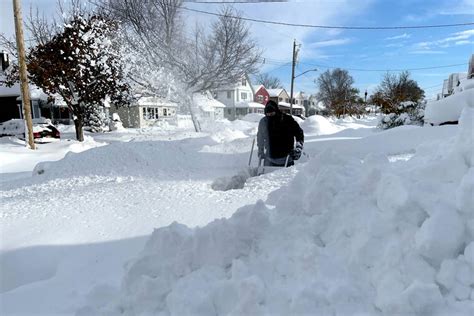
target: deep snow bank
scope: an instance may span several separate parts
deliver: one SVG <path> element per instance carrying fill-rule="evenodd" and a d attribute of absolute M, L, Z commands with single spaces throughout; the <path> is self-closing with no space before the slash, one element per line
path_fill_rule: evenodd
<path fill-rule="evenodd" d="M 442 123 L 458 121 L 460 117 L 462 111 L 464 107 L 474 107 L 474 79 L 472 80 L 468 80 L 470 84 L 466 84 L 465 90 L 454 94 L 440 100 L 429 102 L 426 107 L 425 111 L 425 115 L 424 119 L 426 123 L 437 125 Z"/>
<path fill-rule="evenodd" d="M 332 134 L 340 131 L 342 128 L 332 123 L 324 117 L 319 115 L 314 115 L 307 118 L 300 124 L 306 135 L 323 135 Z"/>
<path fill-rule="evenodd" d="M 267 203 L 277 206 L 271 210 L 262 202 L 240 209 L 229 220 L 217 220 L 202 228 L 191 229 L 177 223 L 155 230 L 140 255 L 127 266 L 119 297 L 104 306 L 92 305 L 79 310 L 79 315 L 104 314 L 142 315 L 149 314 L 194 315 L 356 315 L 472 315 L 474 311 L 474 177 L 473 136 L 474 108 L 465 108 L 458 135 L 449 141 L 421 145 L 414 158 L 406 162 L 389 163 L 385 156 L 369 154 L 363 162 L 328 151 L 323 152 L 303 167 L 290 185 L 273 192 Z"/>

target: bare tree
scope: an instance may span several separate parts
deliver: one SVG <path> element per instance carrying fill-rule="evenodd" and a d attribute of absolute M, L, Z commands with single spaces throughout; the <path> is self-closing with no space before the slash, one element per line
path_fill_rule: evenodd
<path fill-rule="evenodd" d="M 40 44 L 43 45 L 51 40 L 57 33 L 61 31 L 62 26 L 70 21 L 75 16 L 81 16 L 89 12 L 90 7 L 84 1 L 78 0 L 71 0 L 65 5 L 65 1 L 57 0 L 57 10 L 56 15 L 51 16 L 51 14 L 40 13 L 38 7 L 30 5 L 29 13 L 26 19 L 25 28 L 29 36 L 26 41 L 28 47 L 33 47 Z M 0 33 L 0 46 L 4 49 L 16 60 L 16 43 L 15 38 L 9 37 L 3 33 Z"/>
<path fill-rule="evenodd" d="M 336 68 L 336 69 L 326 71 L 320 75 L 317 81 L 319 88 L 318 99 L 322 101 L 326 107 L 326 108 L 330 110 L 332 114 L 339 116 L 349 114 L 350 109 L 354 108 L 352 104 L 358 102 L 358 90 L 352 87 L 354 80 L 349 74 L 347 70 Z"/>
<path fill-rule="evenodd" d="M 419 87 L 417 82 L 410 78 L 410 73 L 406 71 L 397 75 L 389 73 L 385 74 L 380 84 L 376 89 L 374 94 L 371 98 L 373 103 L 381 107 L 382 112 L 387 113 L 397 113 L 399 104 L 406 101 L 410 101 L 418 104 L 424 97 L 424 91 Z"/>
<path fill-rule="evenodd" d="M 266 88 L 269 89 L 273 89 L 282 88 L 282 85 L 280 79 L 267 73 L 260 73 L 256 75 L 256 81 L 257 83 L 262 85 Z"/>
<path fill-rule="evenodd" d="M 114 15 L 119 20 L 123 22 L 123 34 L 135 59 L 142 59 L 138 62 L 145 67 L 145 71 L 133 71 L 128 74 L 132 81 L 149 91 L 156 87 L 156 94 L 161 95 L 163 91 L 163 85 L 155 81 L 150 81 L 150 76 L 143 74 L 158 73 L 160 79 L 163 74 L 173 79 L 173 84 L 180 87 L 188 99 L 187 105 L 191 106 L 192 102 L 191 98 L 194 93 L 211 90 L 240 81 L 245 74 L 254 73 L 260 57 L 260 53 L 244 21 L 238 19 L 239 13 L 229 8 L 224 8 L 218 20 L 213 23 L 207 33 L 200 26 L 196 27 L 192 35 L 184 35 L 184 23 L 180 13 L 183 0 L 100 0 L 100 6 Z M 194 110 L 189 108 L 192 115 Z"/>

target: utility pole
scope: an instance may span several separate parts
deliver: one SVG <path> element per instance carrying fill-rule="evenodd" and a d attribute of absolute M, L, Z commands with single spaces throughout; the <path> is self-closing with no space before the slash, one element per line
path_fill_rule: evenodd
<path fill-rule="evenodd" d="M 290 115 L 293 115 L 293 95 L 294 83 L 295 75 L 294 75 L 296 60 L 296 40 L 294 40 L 293 47 L 292 66 L 291 84 L 290 95 Z"/>
<path fill-rule="evenodd" d="M 33 135 L 32 123 L 31 108 L 28 83 L 26 61 L 24 44 L 23 29 L 23 24 L 22 19 L 21 8 L 19 0 L 13 0 L 14 18 L 15 22 L 16 40 L 18 53 L 20 82 L 21 85 L 22 99 L 24 118 L 26 122 L 26 128 L 25 135 L 28 139 L 28 144 L 30 149 L 35 150 L 35 145 Z"/>

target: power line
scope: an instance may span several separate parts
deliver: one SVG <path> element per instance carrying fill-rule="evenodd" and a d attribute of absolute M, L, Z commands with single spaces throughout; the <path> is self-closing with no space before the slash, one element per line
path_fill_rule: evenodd
<path fill-rule="evenodd" d="M 182 6 L 181 9 L 193 12 L 210 15 L 221 17 L 225 17 L 242 20 L 259 23 L 278 25 L 290 26 L 295 27 L 318 28 L 323 29 L 333 29 L 356 30 L 386 30 L 409 29 L 419 29 L 436 28 L 457 27 L 474 25 L 474 22 L 470 22 L 449 24 L 436 24 L 428 25 L 406 26 L 376 26 L 372 27 L 368 26 L 335 26 L 323 25 L 301 24 L 292 23 L 275 21 L 263 20 L 259 19 L 236 16 L 228 15 L 217 13 L 194 9 Z"/>
<path fill-rule="evenodd" d="M 447 68 L 459 66 L 466 66 L 468 63 L 452 64 L 448 65 L 432 66 L 428 67 L 410 68 L 402 68 L 396 69 L 398 68 L 388 69 L 373 69 L 355 68 L 351 68 L 339 66 L 334 66 L 317 64 L 305 62 L 299 62 L 299 64 L 318 67 L 326 69 L 332 69 L 339 68 L 347 70 L 355 71 L 376 72 L 380 72 L 403 71 L 410 71 L 427 70 L 432 69 Z M 280 62 L 281 63 L 290 63 L 289 61 L 285 61 L 266 58 L 265 59 L 270 61 L 274 63 Z"/>
<path fill-rule="evenodd" d="M 239 0 L 231 1 L 204 1 L 200 1 L 196 0 L 196 1 L 189 0 L 187 1 L 183 1 L 185 2 L 203 4 L 254 4 L 258 3 L 287 2 L 287 0 L 250 0 L 244 1 L 246 0 L 238 1 Z"/>

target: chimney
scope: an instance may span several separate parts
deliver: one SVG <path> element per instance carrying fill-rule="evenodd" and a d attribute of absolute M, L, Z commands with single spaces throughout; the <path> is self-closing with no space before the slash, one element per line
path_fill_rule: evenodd
<path fill-rule="evenodd" d="M 4 71 L 9 67 L 9 56 L 5 51 L 1 51 L 3 52 L 0 52 L 1 66 L 1 70 Z"/>

